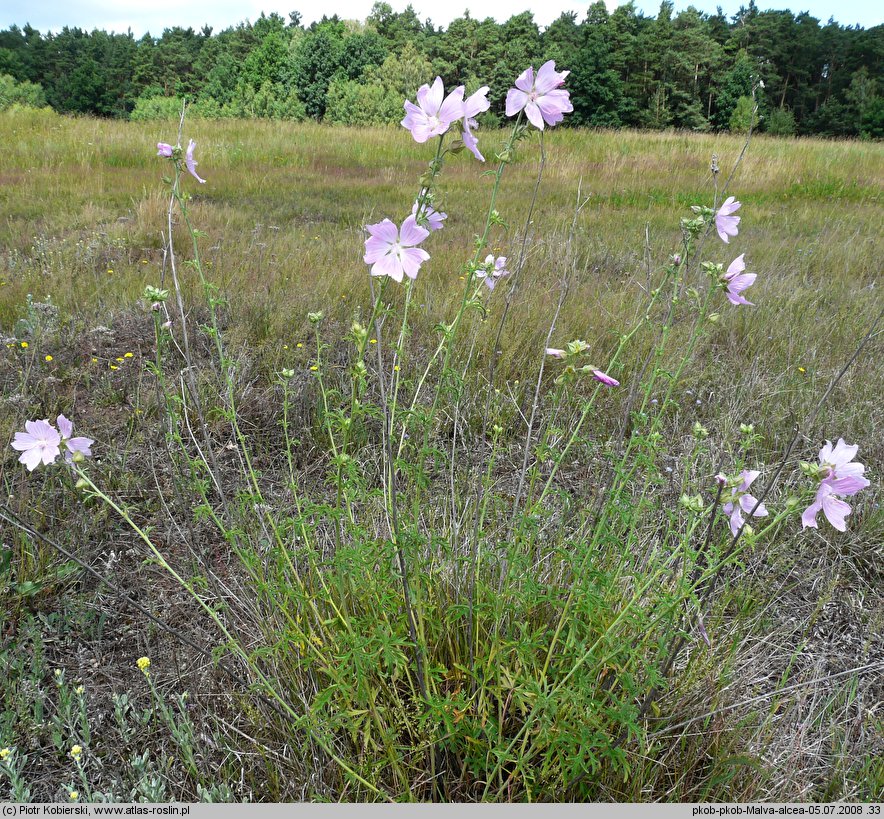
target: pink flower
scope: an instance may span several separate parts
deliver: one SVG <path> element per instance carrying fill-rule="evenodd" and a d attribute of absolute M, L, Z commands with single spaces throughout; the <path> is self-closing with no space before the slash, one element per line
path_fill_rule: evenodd
<path fill-rule="evenodd" d="M 594 379 L 609 387 L 616 387 L 620 386 L 620 382 L 598 369 L 592 369 L 592 375 Z"/>
<path fill-rule="evenodd" d="M 546 348 L 546 354 L 559 359 L 563 359 L 567 356 L 566 350 L 558 348 Z"/>
<path fill-rule="evenodd" d="M 524 109 L 529 121 L 542 131 L 545 125 L 554 126 L 563 120 L 564 114 L 573 111 L 568 92 L 559 88 L 564 82 L 570 71 L 565 71 L 558 74 L 555 70 L 555 61 L 551 60 L 543 64 L 535 76 L 532 66 L 527 69 L 516 79 L 515 86 L 508 91 L 506 102 L 506 115 L 511 117 Z"/>
<path fill-rule="evenodd" d="M 417 105 L 407 101 L 403 104 L 407 114 L 400 123 L 410 131 L 414 139 L 419 143 L 424 143 L 432 136 L 444 134 L 452 124 L 463 116 L 463 102 L 464 86 L 459 86 L 445 98 L 442 78 L 437 77 L 432 86 L 425 84 L 420 87 L 417 93 Z"/>
<path fill-rule="evenodd" d="M 388 219 L 384 219 L 381 223 L 365 226 L 370 235 L 365 244 L 364 261 L 372 266 L 371 276 L 388 276 L 400 283 L 405 275 L 414 280 L 422 263 L 431 257 L 424 249 L 416 247 L 430 234 L 428 230 L 416 224 L 415 216 L 411 215 L 405 219 L 400 229 Z"/>
<path fill-rule="evenodd" d="M 56 429 L 46 420 L 25 421 L 26 432 L 17 432 L 11 445 L 16 450 L 22 452 L 19 462 L 27 466 L 29 471 L 33 471 L 41 462 L 46 465 L 51 465 L 60 454 L 61 437 Z"/>
<path fill-rule="evenodd" d="M 422 227 L 426 227 L 431 232 L 442 229 L 444 220 L 447 219 L 447 213 L 439 212 L 429 204 L 425 202 L 422 206 L 420 216 L 418 216 L 418 206 L 420 201 L 420 197 L 415 202 L 412 209 L 412 214 L 415 218 L 417 224 Z M 424 196 L 424 190 L 420 193 Z"/>
<path fill-rule="evenodd" d="M 196 171 L 196 167 L 198 163 L 194 160 L 193 154 L 196 144 L 192 139 L 189 142 L 185 155 L 185 164 L 188 172 L 199 182 L 204 184 L 205 180 L 198 175 Z"/>
<path fill-rule="evenodd" d="M 162 142 L 157 142 L 157 156 L 168 158 L 172 156 L 174 150 L 173 146 Z"/>
<path fill-rule="evenodd" d="M 463 124 L 462 139 L 465 145 L 479 161 L 486 161 L 478 149 L 478 140 L 472 132 L 470 128 L 477 128 L 477 123 L 475 118 L 478 114 L 488 110 L 490 103 L 487 97 L 489 86 L 483 86 L 463 102 L 462 116 Z"/>
<path fill-rule="evenodd" d="M 481 272 L 484 276 L 483 280 L 490 290 L 494 290 L 498 279 L 511 274 L 505 269 L 507 257 L 495 257 L 490 253 L 486 258 Z"/>
<path fill-rule="evenodd" d="M 744 254 L 741 254 L 731 263 L 726 272 L 722 277 L 725 287 L 727 299 L 734 305 L 742 305 L 755 306 L 740 294 L 754 284 L 758 274 L 750 273 L 742 273 L 745 269 Z"/>
<path fill-rule="evenodd" d="M 732 215 L 741 207 L 741 203 L 732 196 L 726 199 L 715 215 L 715 225 L 719 236 L 725 243 L 729 243 L 729 236 L 738 236 L 738 227 L 741 217 Z"/>
<path fill-rule="evenodd" d="M 87 457 L 92 457 L 91 446 L 95 440 L 82 437 L 72 437 L 73 427 L 72 422 L 63 415 L 59 415 L 55 421 L 61 434 L 61 441 L 64 445 L 66 449 L 65 454 L 65 460 L 69 463 L 73 463 L 73 453 L 78 452 Z"/>
<path fill-rule="evenodd" d="M 730 517 L 730 529 L 733 536 L 737 535 L 744 523 L 743 513 L 750 514 L 758 502 L 756 498 L 748 492 L 750 486 L 761 473 L 755 470 L 743 470 L 740 474 L 740 482 L 731 490 L 723 507 L 723 512 Z M 763 517 L 769 514 L 763 502 L 755 511 L 753 517 Z"/>
<path fill-rule="evenodd" d="M 830 441 L 820 450 L 818 474 L 822 479 L 813 502 L 802 514 L 802 528 L 818 528 L 816 518 L 821 510 L 831 525 L 839 531 L 846 531 L 846 516 L 850 514 L 851 507 L 836 496 L 852 496 L 871 484 L 864 476 L 864 464 L 852 461 L 858 451 L 858 445 L 848 445 L 840 438 L 834 448 Z"/>

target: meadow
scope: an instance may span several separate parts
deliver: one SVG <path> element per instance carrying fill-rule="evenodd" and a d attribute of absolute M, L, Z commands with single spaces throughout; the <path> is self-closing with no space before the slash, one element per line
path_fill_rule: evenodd
<path fill-rule="evenodd" d="M 414 143 L 406 130 L 242 121 L 186 120 L 183 139 L 194 138 L 203 186 L 155 154 L 158 140 L 175 144 L 178 122 L 131 123 L 18 111 L 0 115 L 0 401 L 0 440 L 10 441 L 29 419 L 66 415 L 93 443 L 91 462 L 27 471 L 4 444 L 0 514 L 0 750 L 0 794 L 22 801 L 312 800 L 880 801 L 884 792 L 884 669 L 881 476 L 884 459 L 882 285 L 884 148 L 878 143 L 753 136 L 726 192 L 742 202 L 740 232 L 725 246 L 691 205 L 713 206 L 746 145 L 746 136 L 554 129 L 526 134 L 503 164 L 494 216 L 487 216 L 498 151 L 510 132 L 479 132 L 488 163 L 451 154 L 432 185 L 446 224 L 426 241 L 431 254 L 412 286 L 368 278 L 364 226 L 408 214 L 436 148 Z M 847 530 L 801 528 L 800 514 L 811 498 L 806 467 L 827 440 L 857 443 L 871 486 L 851 498 Z M 715 475 L 758 469 L 770 513 L 732 539 Z M 742 253 L 756 279 L 746 307 L 728 304 L 703 260 L 727 265 Z M 473 254 L 507 256 L 511 273 L 491 291 L 477 283 Z M 573 362 L 609 372 L 621 385 L 609 390 Z M 543 353 L 578 339 L 586 343 L 564 362 Z"/>

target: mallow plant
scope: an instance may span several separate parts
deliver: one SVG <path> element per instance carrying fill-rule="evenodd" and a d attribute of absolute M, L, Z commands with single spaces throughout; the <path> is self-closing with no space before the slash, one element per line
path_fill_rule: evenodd
<path fill-rule="evenodd" d="M 446 89 L 439 77 L 404 102 L 403 136 L 428 147 L 428 164 L 396 212 L 366 226 L 363 251 L 368 298 L 339 339 L 319 311 L 309 314 L 315 351 L 304 374 L 286 368 L 275 374 L 284 477 L 272 477 L 255 466 L 256 437 L 240 421 L 236 359 L 227 348 L 221 316 L 230 307 L 204 267 L 185 183 L 212 186 L 196 172 L 195 143 L 157 143 L 158 157 L 167 163 L 169 288 L 159 281 L 144 292 L 154 319 L 156 404 L 176 493 L 163 507 L 172 516 L 192 516 L 217 531 L 240 583 L 235 594 L 193 550 L 185 554 L 160 541 L 130 506 L 105 489 L 113 462 L 93 463 L 102 445 L 74 434 L 69 418 L 27 420 L 12 444 L 24 466 L 70 476 L 58 486 L 109 508 L 183 590 L 217 641 L 203 648 L 254 702 L 249 715 L 301 753 L 305 780 L 316 798 L 412 800 L 580 800 L 641 794 L 638 760 L 663 751 L 647 741 L 647 713 L 716 637 L 710 623 L 723 583 L 740 584 L 742 560 L 790 530 L 827 525 L 844 532 L 852 498 L 869 485 L 855 444 L 825 442 L 817 464 L 801 464 L 786 500 L 777 489 L 796 440 L 778 466 L 751 461 L 741 441 L 714 442 L 698 421 L 682 454 L 680 498 L 664 490 L 676 391 L 710 327 L 727 322 L 763 299 L 764 272 L 751 272 L 751 245 L 725 256 L 753 216 L 725 187 L 710 203 L 698 204 L 680 221 L 681 244 L 658 270 L 643 306 L 607 348 L 557 335 L 552 316 L 547 345 L 520 351 L 541 372 L 528 398 L 505 393 L 475 352 L 479 340 L 506 319 L 513 293 L 533 286 L 531 215 L 506 212 L 505 174 L 572 111 L 565 72 L 550 61 L 520 73 L 505 100 L 511 126 L 501 146 L 490 146 L 476 119 L 489 108 L 488 87 Z M 463 269 L 434 271 L 463 288 L 451 314 L 434 316 L 435 338 L 417 344 L 411 321 L 422 305 L 423 274 L 458 202 L 445 199 L 444 168 L 453 161 L 477 163 L 477 178 L 490 180 L 484 219 L 463 241 Z M 214 352 L 213 394 L 194 378 L 193 336 L 203 337 Z M 295 377 L 306 377 L 314 412 L 306 429 L 294 425 Z M 205 421 L 222 417 L 235 468 L 218 466 L 219 443 Z M 184 266 L 170 237 L 176 212 L 191 238 Z M 620 433 L 601 434 L 595 420 L 602 411 L 624 415 Z M 194 324 L 185 293 L 203 292 L 206 321 Z M 321 456 L 307 475 L 299 467 L 308 436 Z M 593 473 L 593 482 L 569 479 L 580 463 Z M 539 174 L 530 207 L 544 194 Z M 740 435 L 751 441 L 755 427 L 745 424 Z M 647 350 L 643 367 L 632 348 Z"/>

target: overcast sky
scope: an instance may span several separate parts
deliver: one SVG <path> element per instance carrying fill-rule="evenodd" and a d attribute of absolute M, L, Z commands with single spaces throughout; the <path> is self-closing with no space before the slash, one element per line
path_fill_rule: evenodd
<path fill-rule="evenodd" d="M 307 3 L 302 0 L 190 0 L 174 3 L 149 0 L 5 0 L 0 0 L 0 28 L 29 23 L 40 31 L 59 30 L 65 26 L 123 32 L 130 28 L 137 37 L 148 31 L 157 36 L 164 28 L 177 25 L 198 28 L 207 23 L 217 31 L 247 19 L 254 20 L 262 13 L 278 12 L 287 19 L 289 10 L 300 10 L 307 24 L 327 13 L 362 20 L 368 15 L 375 0 L 326 0 L 320 3 Z M 444 5 L 430 0 L 413 0 L 412 4 L 423 19 L 430 17 L 435 25 L 446 25 L 468 7 L 473 17 L 493 17 L 501 21 L 522 10 L 531 9 L 540 25 L 546 26 L 563 11 L 577 11 L 579 19 L 585 15 L 590 0 L 448 0 Z M 836 4 L 830 0 L 755 0 L 759 8 L 791 8 L 794 12 L 807 11 L 824 22 L 832 15 L 840 24 L 870 27 L 884 22 L 883 4 L 874 0 L 842 0 Z M 711 14 L 719 3 L 726 14 L 731 15 L 738 10 L 742 0 L 694 0 L 693 5 Z M 658 0 L 636 0 L 636 5 L 647 14 L 655 16 L 659 6 Z M 409 0 L 388 0 L 394 9 L 402 10 Z M 676 11 L 691 5 L 688 0 L 675 0 Z M 616 0 L 605 0 L 610 10 L 620 4 Z"/>

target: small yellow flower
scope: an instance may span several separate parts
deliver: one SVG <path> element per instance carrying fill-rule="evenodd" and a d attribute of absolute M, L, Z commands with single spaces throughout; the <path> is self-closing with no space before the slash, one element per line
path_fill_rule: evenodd
<path fill-rule="evenodd" d="M 58 668 L 54 670 L 54 673 L 55 677 L 60 677 L 62 674 L 62 670 Z"/>
<path fill-rule="evenodd" d="M 311 640 L 316 646 L 321 647 L 323 646 L 323 642 L 321 638 L 317 635 L 312 635 Z"/>
<path fill-rule="evenodd" d="M 107 273 L 109 274 L 113 274 L 114 272 L 114 270 L 109 268 L 108 270 L 107 268 Z"/>
<path fill-rule="evenodd" d="M 289 349 L 289 348 L 287 344 L 283 344 L 285 345 L 282 345 L 282 349 L 285 350 Z"/>
<path fill-rule="evenodd" d="M 91 360 L 92 363 L 97 363 L 98 361 L 99 360 L 95 357 L 92 357 Z"/>
<path fill-rule="evenodd" d="M 121 363 L 122 363 L 125 361 L 124 357 L 117 357 L 116 360 L 117 361 Z"/>
<path fill-rule="evenodd" d="M 135 355 L 131 352 L 128 352 L 124 354 L 124 358 L 133 358 L 134 356 Z"/>
<path fill-rule="evenodd" d="M 151 662 L 149 658 L 144 656 L 137 660 L 136 665 L 142 672 L 146 673 L 150 666 Z"/>
<path fill-rule="evenodd" d="M 53 356 L 48 354 L 47 354 L 44 359 L 47 362 L 52 362 L 53 360 Z"/>
<path fill-rule="evenodd" d="M 314 365 L 310 367 L 310 370 L 316 372 L 314 371 L 318 371 L 318 366 Z"/>
<path fill-rule="evenodd" d="M 148 264 L 148 260 L 144 259 L 142 259 L 141 262 L 141 264 Z"/>
<path fill-rule="evenodd" d="M 115 365 L 111 364 L 109 365 L 110 369 L 115 371 L 119 369 L 119 367 Z"/>
<path fill-rule="evenodd" d="M 80 745 L 75 745 L 71 748 L 70 755 L 76 761 L 78 762 L 83 750 Z"/>
<path fill-rule="evenodd" d="M 80 685 L 75 688 L 75 693 L 79 695 L 81 695 L 85 692 L 84 686 Z"/>
<path fill-rule="evenodd" d="M 25 341 L 20 342 L 21 349 L 26 349 L 29 347 L 29 343 Z"/>
<path fill-rule="evenodd" d="M 377 344 L 377 340 L 376 338 L 372 338 L 369 343 L 372 344 Z"/>
<path fill-rule="evenodd" d="M 399 372 L 400 370 L 400 366 L 398 365 L 394 365 L 393 369 L 395 370 L 393 371 Z"/>
<path fill-rule="evenodd" d="M 303 347 L 303 344 L 299 342 L 299 343 L 296 344 L 296 348 L 300 348 L 299 349 Z"/>
<path fill-rule="evenodd" d="M 5 761 L 12 751 L 7 747 L 3 747 L 5 748 L 0 749 L 0 761 Z"/>
<path fill-rule="evenodd" d="M 78 799 L 79 795 L 78 791 L 73 790 L 69 792 L 69 797 L 72 801 L 76 801 Z"/>
<path fill-rule="evenodd" d="M 806 374 L 806 370 L 804 367 L 800 367 L 800 366 L 796 369 L 798 369 L 798 372 L 802 374 Z"/>
<path fill-rule="evenodd" d="M 519 380 L 515 380 L 514 383 L 515 386 L 518 386 L 520 382 Z"/>
<path fill-rule="evenodd" d="M 464 279 L 465 281 L 465 277 L 461 275 L 460 277 L 459 275 L 459 280 L 463 281 Z"/>

